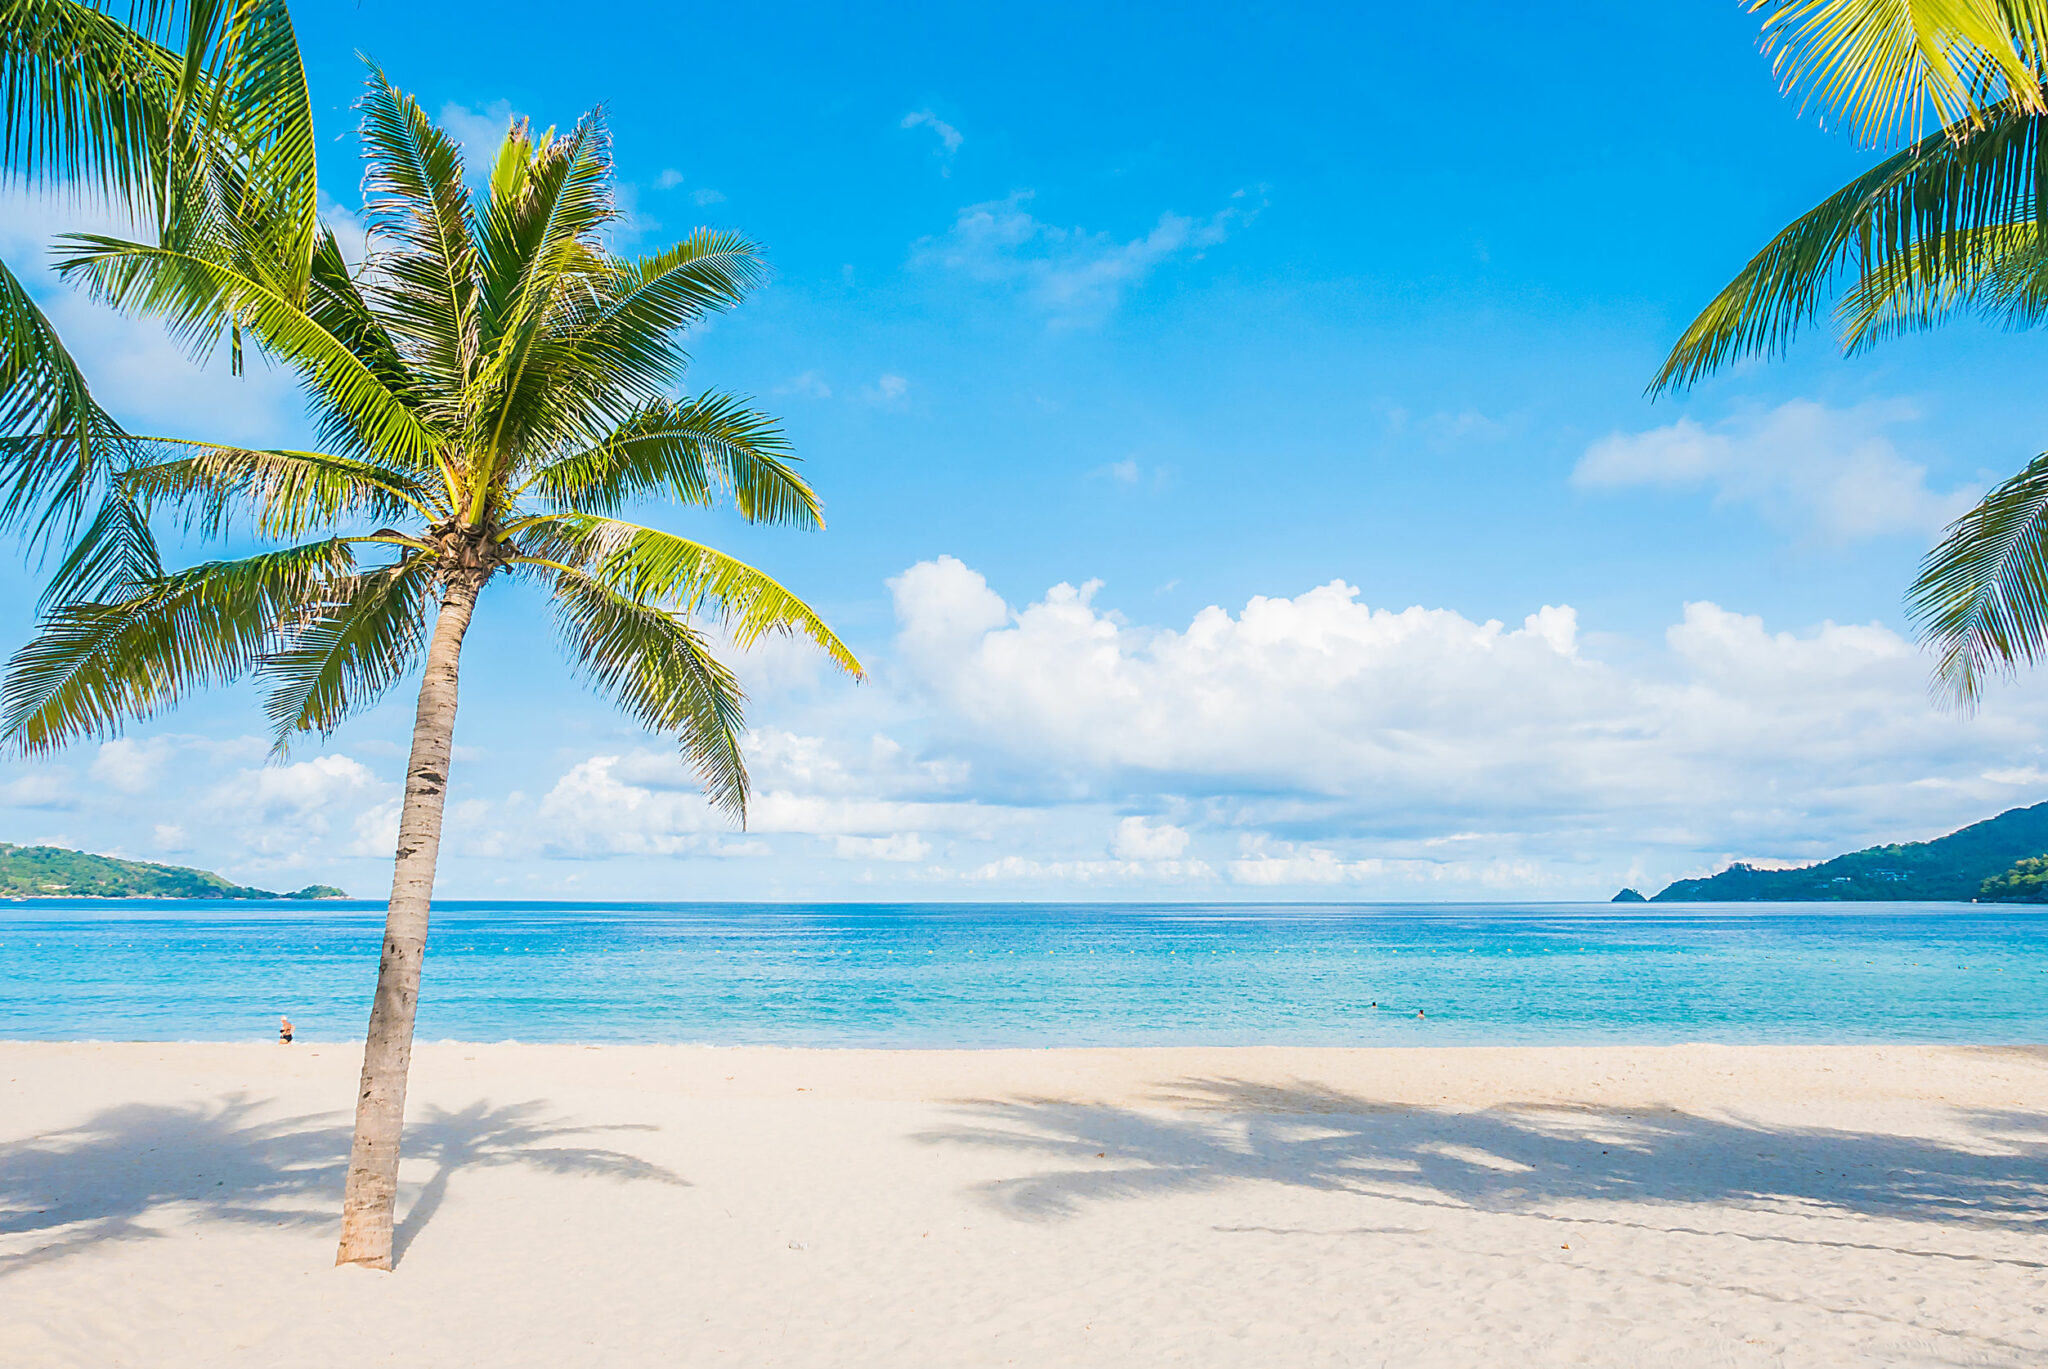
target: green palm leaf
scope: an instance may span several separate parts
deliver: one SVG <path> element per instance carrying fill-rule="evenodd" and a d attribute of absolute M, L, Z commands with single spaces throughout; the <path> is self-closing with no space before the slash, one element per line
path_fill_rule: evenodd
<path fill-rule="evenodd" d="M 285 628 L 306 602 L 319 601 L 324 583 L 349 572 L 350 552 L 343 539 L 333 538 L 231 561 L 210 562 L 160 578 L 122 601 L 63 604 L 46 617 L 38 636 L 12 656 L 0 698 L 6 733 L 27 755 L 42 754 L 77 738 L 116 735 L 127 720 L 147 718 L 177 702 L 192 689 L 231 681 L 248 672 L 278 644 Z"/>
<path fill-rule="evenodd" d="M 436 568 L 430 557 L 408 556 L 394 564 L 351 577 L 332 579 L 325 586 L 333 598 L 312 611 L 317 615 L 292 630 L 289 644 L 262 659 L 258 673 L 274 683 L 265 707 L 273 725 L 275 748 L 281 753 L 294 737 L 314 731 L 325 737 L 349 717 L 373 705 L 415 665 L 424 641 L 425 610 Z"/>
<path fill-rule="evenodd" d="M 1842 272 L 1864 277 L 1891 275 L 1920 291 L 1939 291 L 1943 281 L 1968 279 L 1985 273 L 1994 243 L 1982 231 L 2041 220 L 2048 186 L 2040 177 L 2048 121 L 2007 109 L 1993 112 L 1979 127 L 1934 135 L 1895 155 L 1840 190 L 1777 235 L 1690 325 L 1651 384 L 1652 391 L 1683 386 L 1745 354 L 1778 355 L 1827 302 Z"/>
<path fill-rule="evenodd" d="M 1901 135 L 1919 138 L 1929 117 L 1937 128 L 1966 120 L 1989 106 L 2009 100 L 2023 113 L 2044 113 L 2038 73 L 2048 32 L 2048 0 L 1749 0 L 1751 12 L 1766 11 L 1763 43 L 1787 92 L 1798 93 L 1854 126 L 1868 140 L 1885 143 Z"/>
<path fill-rule="evenodd" d="M 554 603 L 564 645 L 579 669 L 623 710 L 650 730 L 674 737 L 696 772 L 713 806 L 744 824 L 750 785 L 739 744 L 744 722 L 744 694 L 732 673 L 715 658 L 702 636 L 673 614 L 640 602 L 599 581 L 564 568 L 554 570 Z"/>
<path fill-rule="evenodd" d="M 644 406 L 597 447 L 549 460 L 527 482 L 537 496 L 568 511 L 614 516 L 635 501 L 661 492 L 686 505 L 710 507 L 719 488 L 728 494 L 747 521 L 823 527 L 822 516 L 814 491 L 794 469 L 788 443 L 776 421 L 750 409 L 740 396 L 711 394 L 680 401 L 656 400 Z"/>
<path fill-rule="evenodd" d="M 1990 674 L 2009 674 L 2019 664 L 2037 664 L 2048 651 L 2048 455 L 2040 456 L 1949 527 L 1942 541 L 1929 554 L 1907 600 L 1926 641 L 1937 651 L 1937 688 L 1943 696 L 1966 708 L 1974 707 Z"/>
<path fill-rule="evenodd" d="M 530 519 L 519 530 L 518 546 L 533 563 L 575 571 L 638 602 L 667 605 L 687 613 L 707 612 L 716 616 L 743 650 L 769 633 L 806 635 L 841 668 L 858 679 L 863 671 L 856 657 L 809 606 L 760 570 L 702 544 L 632 523 L 587 515 L 566 514 Z"/>

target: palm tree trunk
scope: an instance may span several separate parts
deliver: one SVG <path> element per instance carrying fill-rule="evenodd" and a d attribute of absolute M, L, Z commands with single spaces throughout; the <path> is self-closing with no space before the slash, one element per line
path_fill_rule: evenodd
<path fill-rule="evenodd" d="M 458 666 L 461 647 L 481 585 L 480 577 L 458 572 L 446 586 L 430 645 L 419 695 L 376 993 L 370 1015 L 343 1209 L 343 1227 L 336 1263 L 391 1269 L 400 1144 L 419 986 L 440 838 L 457 703 Z"/>

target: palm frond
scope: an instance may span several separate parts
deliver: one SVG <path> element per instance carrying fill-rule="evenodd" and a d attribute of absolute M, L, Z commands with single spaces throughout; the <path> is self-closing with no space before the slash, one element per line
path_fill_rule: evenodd
<path fill-rule="evenodd" d="M 1988 242 L 1976 230 L 2048 220 L 2048 180 L 2041 179 L 2048 121 L 2006 108 L 1991 113 L 1978 127 L 1934 135 L 1893 156 L 1840 190 L 1777 235 L 1688 327 L 1650 386 L 1652 392 L 1683 386 L 1745 354 L 1779 355 L 1821 308 L 1844 270 L 1863 276 L 1896 271 L 1921 282 L 1967 277 L 1980 270 Z"/>
<path fill-rule="evenodd" d="M 67 235 L 59 252 L 59 271 L 84 279 L 96 296 L 113 306 L 161 319 L 199 355 L 212 350 L 230 323 L 254 339 L 276 361 L 296 371 L 328 411 L 340 417 L 330 430 L 361 435 L 361 446 L 385 460 L 423 467 L 432 461 L 444 442 L 339 338 L 318 323 L 297 304 L 266 285 L 197 255 L 98 235 Z"/>
<path fill-rule="evenodd" d="M 1977 705 L 1987 677 L 2039 662 L 2048 652 L 2048 453 L 1997 488 L 1948 528 L 1942 540 L 1928 555 L 1907 599 L 1924 641 L 1937 652 L 1936 688 L 1945 699 L 1967 709 Z"/>
<path fill-rule="evenodd" d="M 0 528 L 27 533 L 37 547 L 73 528 L 107 487 L 112 473 L 128 456 L 128 440 L 118 424 L 96 402 L 81 371 L 52 326 L 20 281 L 0 262 Z"/>
<path fill-rule="evenodd" d="M 284 628 L 310 605 L 325 602 L 324 583 L 350 572 L 350 550 L 341 539 L 327 539 L 235 560 L 204 563 L 150 583 L 124 600 L 64 604 L 45 617 L 37 636 L 12 656 L 0 698 L 1 734 L 28 755 L 42 754 L 77 738 L 116 735 L 127 720 L 149 718 L 194 689 L 239 678 L 279 644 Z"/>
<path fill-rule="evenodd" d="M 222 537 L 246 515 L 253 514 L 255 529 L 265 538 L 290 539 L 350 517 L 397 522 L 415 514 L 429 523 L 446 513 L 432 505 L 434 493 L 404 473 L 391 471 L 371 462 L 319 453 L 284 450 L 254 450 L 178 441 L 175 445 L 193 449 L 190 456 L 133 467 L 121 476 L 121 491 L 146 511 L 164 502 L 182 507 L 188 526 L 208 538 Z M 159 444 L 172 444 L 172 439 L 152 439 Z"/>
<path fill-rule="evenodd" d="M 164 575 L 159 551 L 145 511 L 119 490 L 118 483 L 67 549 L 41 596 L 37 607 L 43 612 L 58 604 L 98 600 L 110 595 L 126 595 Z"/>
<path fill-rule="evenodd" d="M 688 359 L 680 344 L 681 334 L 706 315 L 737 307 L 766 274 L 759 247 L 735 232 L 699 229 L 665 251 L 611 264 L 604 293 L 573 331 L 578 351 L 623 391 L 641 401 L 652 400 L 681 381 Z"/>
<path fill-rule="evenodd" d="M 539 498 L 567 511 L 616 516 L 637 499 L 661 492 L 686 505 L 709 507 L 721 488 L 747 521 L 823 527 L 822 514 L 814 491 L 792 467 L 795 458 L 777 421 L 748 408 L 744 397 L 710 393 L 682 401 L 657 400 L 643 407 L 598 446 L 548 461 L 527 482 Z"/>
<path fill-rule="evenodd" d="M 1935 128 L 1955 124 L 2005 100 L 2024 113 L 2045 113 L 2039 76 L 2048 32 L 2048 0 L 1749 0 L 1751 12 L 1766 11 L 1762 43 L 1786 92 L 1804 97 L 1845 122 L 1871 143 L 1922 137 L 1930 120 Z"/>
<path fill-rule="evenodd" d="M 666 605 L 688 614 L 704 613 L 717 618 L 742 650 L 769 633 L 801 633 L 822 649 L 842 670 L 859 679 L 863 672 L 857 658 L 806 603 L 756 568 L 704 545 L 637 524 L 588 515 L 564 514 L 525 520 L 514 543 L 524 557 L 540 564 L 567 567 L 636 601 Z"/>
<path fill-rule="evenodd" d="M 275 750 L 281 753 L 293 738 L 313 731 L 327 736 L 347 718 L 371 706 L 412 668 L 423 646 L 429 593 L 434 583 L 435 563 L 431 558 L 409 554 L 395 564 L 327 582 L 330 599 L 313 610 L 314 616 L 293 629 L 288 645 L 262 659 L 257 672 L 274 683 L 265 704 L 272 723 Z"/>
<path fill-rule="evenodd" d="M 2029 328 L 2048 316 L 2048 258 L 2039 228 L 2030 222 L 1968 230 L 1979 240 L 1965 249 L 1947 251 L 1943 268 L 1936 275 L 1914 269 L 1910 259 L 1893 259 L 1866 274 L 1842 298 L 1836 312 L 1844 350 L 1853 354 L 1887 338 L 1931 328 L 1955 313 L 1968 312 L 2013 329 Z"/>
<path fill-rule="evenodd" d="M 473 377 L 480 353 L 475 247 L 472 236 L 472 211 L 458 144 L 428 118 L 415 99 L 395 88 L 373 64 L 360 105 L 366 164 L 364 187 L 367 224 L 390 248 L 380 254 L 377 293 L 383 297 L 377 312 L 413 368 L 431 384 L 443 407 L 438 421 L 457 423 L 457 404 Z"/>
<path fill-rule="evenodd" d="M 716 659 L 703 637 L 671 613 L 637 601 L 596 580 L 566 568 L 555 568 L 553 600 L 564 645 L 578 669 L 622 709 L 651 731 L 673 736 L 697 773 L 713 806 L 744 825 L 750 785 L 739 743 L 744 725 L 744 694 L 732 673 Z"/>
<path fill-rule="evenodd" d="M 171 111 L 178 85 L 177 60 L 170 51 L 94 6 L 73 0 L 5 0 L 0 7 L 0 167 L 26 180 L 78 186 L 156 214 L 168 158 Z"/>

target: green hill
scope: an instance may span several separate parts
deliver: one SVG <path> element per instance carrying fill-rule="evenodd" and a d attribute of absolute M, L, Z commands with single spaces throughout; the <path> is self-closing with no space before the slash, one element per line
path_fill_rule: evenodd
<path fill-rule="evenodd" d="M 1740 862 L 1712 877 L 1675 881 L 1651 901 L 1967 901 L 1978 898 L 1996 901 L 2040 901 L 2039 868 L 2015 869 L 2021 862 L 2048 855 L 2048 802 L 2013 810 L 1931 841 L 1874 847 L 1794 870 L 1764 870 Z"/>
<path fill-rule="evenodd" d="M 245 899 L 304 899 L 347 898 L 346 892 L 332 886 L 313 885 L 288 894 L 235 885 L 213 872 L 113 858 L 48 846 L 23 847 L 0 842 L 0 898 L 17 899 L 63 897 Z"/>

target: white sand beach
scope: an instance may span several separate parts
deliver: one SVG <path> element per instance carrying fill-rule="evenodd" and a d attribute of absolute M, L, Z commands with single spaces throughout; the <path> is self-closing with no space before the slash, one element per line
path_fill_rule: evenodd
<path fill-rule="evenodd" d="M 0 1363 L 8 1366 L 1399 1365 L 2041 1365 L 2048 1346 L 2048 1050 L 1984 1048 L 1182 1049 L 932 1052 L 427 1044 L 416 1059 L 396 1272 L 331 1268 L 357 1047 L 0 1043 Z"/>

